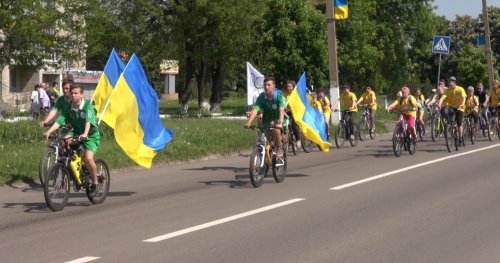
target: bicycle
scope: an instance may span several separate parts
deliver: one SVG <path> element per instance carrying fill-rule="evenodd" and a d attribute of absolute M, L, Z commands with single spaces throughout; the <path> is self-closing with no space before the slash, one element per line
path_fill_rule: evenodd
<path fill-rule="evenodd" d="M 429 108 L 429 113 L 431 121 L 431 137 L 433 142 L 438 142 L 440 137 L 444 136 L 445 126 L 445 121 L 439 111 L 438 111 L 434 108 Z"/>
<path fill-rule="evenodd" d="M 470 114 L 465 117 L 464 118 L 463 122 L 464 140 L 465 142 L 465 138 L 470 138 L 472 146 L 473 145 L 475 144 L 475 142 L 477 131 L 477 125 L 478 124 L 474 123 L 473 117 Z"/>
<path fill-rule="evenodd" d="M 97 187 L 94 192 L 91 192 L 91 186 L 92 184 L 89 169 L 82 159 L 84 152 L 82 142 L 78 141 L 78 137 L 64 138 L 61 137 L 51 138 L 58 141 L 58 155 L 57 162 L 50 167 L 44 185 L 44 196 L 47 206 L 53 211 L 58 211 L 63 209 L 67 203 L 70 193 L 70 187 L 72 184 L 74 192 L 77 192 L 84 188 L 88 199 L 91 203 L 96 204 L 103 203 L 108 194 L 110 185 L 110 175 L 108 166 L 104 160 L 99 159 L 95 160 L 97 169 L 98 183 Z M 71 139 L 75 141 L 72 144 L 67 141 Z"/>
<path fill-rule="evenodd" d="M 396 111 L 396 114 L 399 114 L 398 120 L 394 129 L 393 134 L 392 142 L 393 148 L 393 152 L 396 157 L 400 157 L 403 150 L 408 150 L 409 154 L 411 155 L 415 154 L 416 150 L 416 144 L 412 134 L 409 130 L 408 125 L 400 111 Z"/>
<path fill-rule="evenodd" d="M 51 165 L 56 163 L 58 158 L 58 153 L 59 143 L 57 139 L 58 137 L 62 137 L 67 131 L 67 126 L 61 126 L 57 131 L 56 135 L 48 138 L 49 142 L 45 150 L 40 158 L 38 166 L 38 171 L 40 183 L 43 187 L 44 185 L 45 177 Z M 46 127 L 50 125 L 44 125 Z"/>
<path fill-rule="evenodd" d="M 362 114 L 359 126 L 359 138 L 362 142 L 363 141 L 368 138 L 368 134 L 372 140 L 375 139 L 376 135 L 375 131 L 375 127 L 370 127 L 372 122 L 372 120 L 369 106 L 365 105 L 361 105 L 359 106 L 363 108 L 363 114 Z"/>
<path fill-rule="evenodd" d="M 500 123 L 498 115 L 498 112 L 499 108 L 497 107 L 498 108 L 493 108 L 491 112 L 491 117 L 488 122 L 489 126 L 489 131 L 488 135 L 491 142 L 493 140 L 492 135 L 495 136 L 495 133 L 500 141 Z"/>
<path fill-rule="evenodd" d="M 278 163 L 278 159 L 275 147 L 271 137 L 271 142 L 268 142 L 265 133 L 266 130 L 271 131 L 275 128 L 263 128 L 254 126 L 250 126 L 250 129 L 258 129 L 256 142 L 250 158 L 250 163 L 249 167 L 251 184 L 256 188 L 260 187 L 262 185 L 270 167 L 272 168 L 273 176 L 276 183 L 280 183 L 284 181 L 287 173 L 287 165 L 286 150 L 283 155 L 282 161 Z"/>
<path fill-rule="evenodd" d="M 350 116 L 350 112 L 349 110 L 346 110 L 342 111 L 342 117 L 337 126 L 334 134 L 336 147 L 341 149 L 344 145 L 346 139 L 348 139 L 352 147 L 355 147 L 358 143 L 358 139 L 359 135 L 357 133 L 358 129 L 356 124 L 352 123 L 352 127 L 349 127 L 348 122 L 349 124 Z M 335 110 L 336 113 L 339 110 Z"/>
<path fill-rule="evenodd" d="M 491 113 L 489 112 L 488 107 L 481 107 L 481 112 L 479 115 L 479 123 L 481 131 L 482 131 L 483 137 L 488 137 L 488 141 L 492 141 L 492 137 L 490 133 L 490 128 L 489 121 Z"/>
<path fill-rule="evenodd" d="M 455 150 L 458 151 L 459 142 L 458 127 L 458 126 L 455 120 L 455 114 L 456 109 L 448 108 L 450 109 L 449 113 L 448 120 L 445 121 L 445 132 L 444 134 L 446 145 L 448 152 L 451 152 L 454 145 Z"/>

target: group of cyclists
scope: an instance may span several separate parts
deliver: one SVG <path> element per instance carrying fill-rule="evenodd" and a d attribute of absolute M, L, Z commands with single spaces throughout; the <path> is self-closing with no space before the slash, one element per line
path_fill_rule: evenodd
<path fill-rule="evenodd" d="M 426 100 L 421 89 L 416 89 L 413 95 L 409 86 L 403 86 L 397 94 L 397 99 L 385 108 L 389 112 L 395 109 L 399 111 L 407 124 L 413 139 L 413 143 L 417 144 L 417 136 L 415 126 L 416 122 L 421 127 L 424 135 L 428 132 L 429 128 L 424 120 L 425 109 L 440 112 L 445 120 L 454 120 L 458 127 L 459 144 L 464 145 L 464 132 L 462 123 L 465 115 L 473 120 L 474 125 L 478 125 L 479 114 L 487 114 L 489 118 L 497 118 L 500 112 L 500 81 L 495 79 L 493 88 L 489 92 L 485 92 L 483 84 L 479 83 L 476 90 L 471 85 L 466 90 L 457 84 L 456 78 L 452 76 L 448 80 L 448 88 L 444 80 L 440 81 L 437 89 L 433 90 L 434 94 Z M 293 129 L 293 134 L 299 134 L 298 128 L 293 122 L 292 114 L 286 103 L 295 86 L 295 81 L 287 81 L 283 92 L 276 88 L 275 78 L 267 77 L 264 81 L 264 92 L 259 95 L 244 127 L 248 128 L 259 113 L 262 114 L 262 127 L 274 127 L 272 134 L 273 141 L 277 147 L 279 156 L 283 156 L 282 129 Z M 359 100 L 351 90 L 350 86 L 345 85 L 338 99 L 331 104 L 325 93 L 321 88 L 311 96 L 311 106 L 316 108 L 323 113 L 329 130 L 331 111 L 337 111 L 339 103 L 342 119 L 349 117 L 348 124 L 351 128 L 352 133 L 346 135 L 352 139 L 355 135 L 354 123 L 359 104 L 366 107 L 370 114 L 370 131 L 375 131 L 377 104 L 376 95 L 371 85 L 367 85 Z M 288 124 L 284 124 L 286 116 L 290 116 Z M 300 143 L 299 138 L 293 138 L 294 142 Z"/>

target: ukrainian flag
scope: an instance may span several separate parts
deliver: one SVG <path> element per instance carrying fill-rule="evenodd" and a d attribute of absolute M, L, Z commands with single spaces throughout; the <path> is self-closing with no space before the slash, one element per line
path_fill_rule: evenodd
<path fill-rule="evenodd" d="M 114 113 L 103 114 L 107 111 L 106 106 L 120 75 L 124 71 L 125 65 L 115 50 L 114 48 L 111 53 L 105 66 L 104 71 L 100 78 L 92 98 L 96 111 L 98 117 L 103 120 L 113 129 L 115 125 Z"/>
<path fill-rule="evenodd" d="M 152 160 L 157 152 L 164 148 L 173 138 L 173 131 L 169 129 L 164 128 L 159 116 L 159 104 L 157 95 L 150 84 L 139 60 L 137 56 L 133 54 L 117 82 L 113 93 L 110 99 L 110 110 L 107 114 L 113 113 L 116 120 L 114 131 L 116 141 L 127 155 L 138 164 L 147 168 L 151 168 Z"/>
<path fill-rule="evenodd" d="M 319 145 L 324 152 L 329 152 L 330 143 L 327 140 L 327 136 L 325 118 L 322 112 L 311 106 L 308 100 L 306 92 L 306 77 L 304 73 L 298 82 L 296 87 L 288 98 L 288 104 L 292 110 L 293 118 L 306 138 Z"/>
<path fill-rule="evenodd" d="M 348 18 L 348 0 L 331 0 L 334 1 L 334 15 L 335 19 L 340 20 L 344 20 Z"/>

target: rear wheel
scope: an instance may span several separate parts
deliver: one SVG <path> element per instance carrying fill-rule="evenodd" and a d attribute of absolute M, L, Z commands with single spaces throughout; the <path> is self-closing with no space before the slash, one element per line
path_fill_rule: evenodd
<path fill-rule="evenodd" d="M 313 143 L 305 137 L 303 133 L 302 132 L 300 137 L 301 143 L 301 145 L 304 152 L 309 153 L 311 152 L 313 147 L 314 147 Z"/>
<path fill-rule="evenodd" d="M 86 191 L 89 201 L 94 204 L 98 204 L 104 202 L 108 194 L 110 186 L 110 175 L 109 168 L 105 161 L 99 159 L 95 161 L 97 170 L 98 182 L 97 188 L 96 189 L 94 193 L 90 193 L 87 187 L 87 191 Z"/>
<path fill-rule="evenodd" d="M 280 183 L 284 181 L 286 176 L 287 170 L 287 161 L 286 154 L 285 152 L 281 158 L 275 155 L 273 158 L 273 165 L 272 163 L 273 171 L 273 176 L 276 183 Z"/>
<path fill-rule="evenodd" d="M 345 131 L 345 127 L 343 123 L 342 122 L 337 125 L 335 133 L 335 143 L 337 147 L 338 148 L 342 148 L 344 145 L 346 136 Z"/>
<path fill-rule="evenodd" d="M 401 155 L 404 145 L 404 137 L 403 128 L 399 125 L 397 125 L 394 130 L 393 135 L 392 141 L 393 147 L 393 151 L 396 157 L 398 157 Z"/>
<path fill-rule="evenodd" d="M 495 135 L 495 132 L 497 127 L 496 126 L 496 122 L 494 117 L 491 117 L 488 122 L 488 126 L 487 133 L 488 139 L 492 142 Z"/>
<path fill-rule="evenodd" d="M 262 160 L 265 158 L 261 151 L 261 147 L 255 147 L 252 152 L 250 159 L 250 163 L 249 167 L 250 177 L 251 182 L 254 187 L 260 187 L 264 181 L 264 179 L 266 171 L 266 164 L 265 160 Z"/>
<path fill-rule="evenodd" d="M 62 210 L 65 206 L 68 200 L 70 192 L 70 176 L 67 169 L 63 164 L 58 163 L 51 166 L 45 178 L 44 191 L 44 196 L 47 206 L 53 211 L 57 211 Z"/>
<path fill-rule="evenodd" d="M 44 186 L 44 182 L 48 172 L 51 166 L 57 162 L 56 157 L 56 152 L 54 148 L 48 147 L 44 152 L 40 159 L 38 167 L 38 171 L 40 182 L 41 185 Z"/>

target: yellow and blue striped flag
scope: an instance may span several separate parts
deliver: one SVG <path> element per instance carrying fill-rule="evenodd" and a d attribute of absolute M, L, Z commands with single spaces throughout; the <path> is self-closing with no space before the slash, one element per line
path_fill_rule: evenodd
<path fill-rule="evenodd" d="M 348 0 L 331 0 L 334 1 L 334 15 L 335 19 L 340 20 L 344 20 L 348 18 Z"/>
<path fill-rule="evenodd" d="M 99 80 L 92 98 L 96 110 L 97 116 L 107 123 L 111 128 L 114 128 L 115 124 L 114 114 L 110 113 L 106 108 L 106 105 L 112 93 L 120 75 L 124 71 L 125 65 L 115 50 L 114 48 L 111 53 L 105 66 L 104 71 Z"/>
<path fill-rule="evenodd" d="M 153 157 L 173 139 L 173 131 L 164 127 L 159 116 L 159 104 L 157 95 L 150 84 L 143 68 L 137 56 L 133 54 L 117 82 L 109 104 L 110 111 L 105 114 L 112 113 L 116 120 L 114 131 L 116 141 L 128 156 L 139 165 L 147 168 L 151 168 Z"/>
<path fill-rule="evenodd" d="M 327 139 L 327 135 L 325 118 L 323 113 L 317 109 L 312 107 L 307 97 L 306 78 L 305 72 L 303 73 L 296 87 L 288 98 L 288 104 L 290 107 L 294 119 L 301 131 L 307 139 L 319 145 L 321 149 L 325 152 L 329 151 L 330 144 Z"/>

